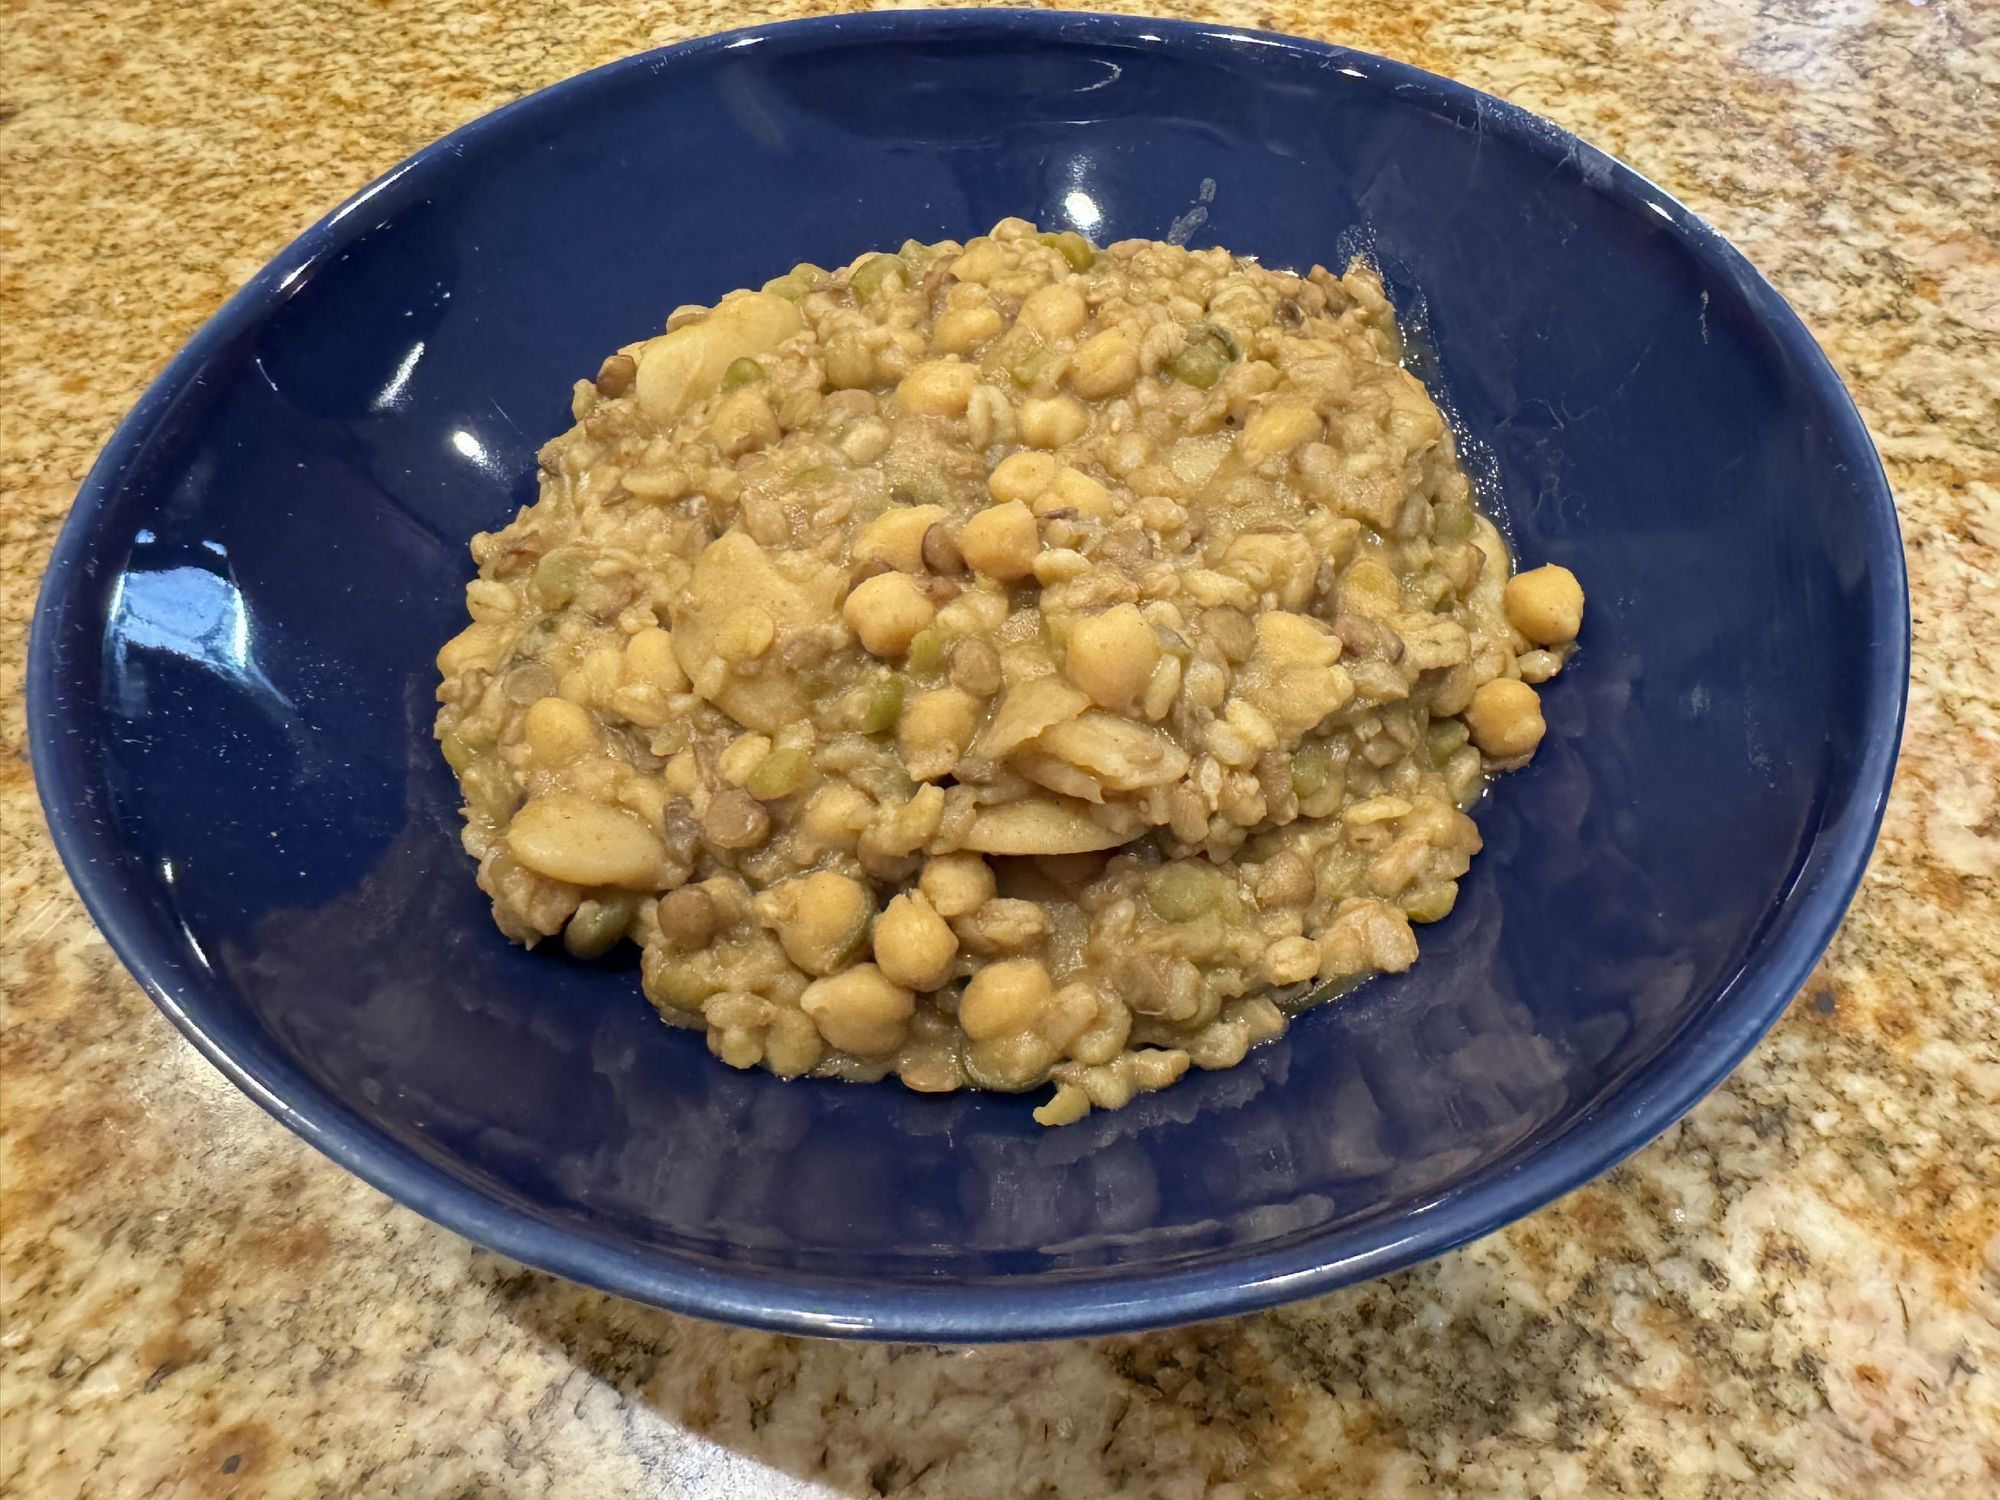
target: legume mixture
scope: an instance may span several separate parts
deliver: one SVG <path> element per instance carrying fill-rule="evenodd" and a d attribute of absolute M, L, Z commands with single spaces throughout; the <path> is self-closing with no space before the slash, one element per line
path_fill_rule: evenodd
<path fill-rule="evenodd" d="M 1034 1118 L 1057 1125 L 1242 1058 L 1307 1001 L 1416 960 L 1413 926 L 1445 917 L 1481 836 L 1466 812 L 1491 774 L 1524 764 L 1545 734 L 1537 693 L 1574 650 L 1584 594 L 1559 565 L 1518 573 L 1458 464 L 1451 431 L 1402 358 L 1393 310 L 1368 266 L 1293 275 L 1220 250 L 1134 240 L 1106 247 L 1009 219 L 984 236 L 867 255 L 834 272 L 803 264 L 762 287 L 673 312 L 664 334 L 616 352 L 573 395 L 575 426 L 542 449 L 539 502 L 472 543 L 471 624 L 441 650 L 438 735 L 466 798 L 464 840 L 502 932 L 527 946 L 552 937 L 584 960 L 636 943 L 646 998 L 731 1066 L 950 1090 L 1055 1088 Z"/>

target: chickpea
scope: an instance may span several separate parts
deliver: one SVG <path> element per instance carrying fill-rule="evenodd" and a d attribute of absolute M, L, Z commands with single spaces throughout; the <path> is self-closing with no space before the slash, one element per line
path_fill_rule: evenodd
<path fill-rule="evenodd" d="M 891 657 L 905 652 L 913 638 L 933 621 L 936 608 L 910 577 L 897 571 L 866 578 L 850 592 L 842 608 L 843 619 L 860 639 L 864 648 L 877 657 Z"/>
<path fill-rule="evenodd" d="M 941 916 L 954 919 L 974 912 L 997 893 L 997 883 L 993 872 L 984 859 L 976 853 L 961 852 L 931 857 L 925 865 L 920 880 L 920 888 L 932 908 Z"/>
<path fill-rule="evenodd" d="M 1238 441 L 1238 447 L 1245 461 L 1254 466 L 1275 455 L 1287 452 L 1301 443 L 1319 438 L 1322 424 L 1318 413 L 1308 404 L 1301 402 L 1273 402 L 1264 406 L 1249 418 Z"/>
<path fill-rule="evenodd" d="M 862 831 L 874 818 L 875 805 L 865 792 L 845 781 L 834 781 L 822 786 L 811 795 L 801 816 L 800 829 L 806 839 L 821 849 L 852 852 Z"/>
<path fill-rule="evenodd" d="M 766 396 L 759 389 L 752 387 L 739 390 L 723 399 L 717 407 L 710 422 L 710 436 L 716 447 L 724 456 L 734 458 L 752 450 L 768 446 L 779 438 L 782 430 Z"/>
<path fill-rule="evenodd" d="M 1016 1091 L 1033 1087 L 1044 1079 L 1050 1066 L 1057 1060 L 1058 1050 L 1035 1031 L 1029 1030 L 969 1043 L 963 1054 L 967 1077 L 978 1087 L 1006 1091 Z"/>
<path fill-rule="evenodd" d="M 1072 682 L 1101 706 L 1115 710 L 1130 707 L 1145 690 L 1162 652 L 1153 628 L 1134 605 L 1123 604 L 1077 621 L 1070 631 L 1065 654 L 1065 671 Z"/>
<path fill-rule="evenodd" d="M 1559 645 L 1575 639 L 1581 627 L 1585 596 L 1573 572 L 1561 565 L 1549 564 L 1514 576 L 1506 583 L 1503 597 L 1506 616 L 1513 627 L 1538 646 Z"/>
<path fill-rule="evenodd" d="M 440 649 L 436 657 L 436 667 L 443 676 L 452 677 L 469 666 L 485 661 L 498 651 L 506 634 L 503 626 L 487 623 L 470 624 Z"/>
<path fill-rule="evenodd" d="M 906 702 L 897 727 L 899 753 L 912 779 L 931 782 L 951 772 L 972 739 L 982 715 L 981 701 L 957 688 L 941 688 L 917 694 Z"/>
<path fill-rule="evenodd" d="M 869 890 L 861 882 L 833 872 L 821 871 L 783 882 L 769 893 L 779 942 L 792 962 L 813 975 L 826 975 L 847 966 L 864 944 L 872 906 Z"/>
<path fill-rule="evenodd" d="M 761 734 L 747 733 L 736 736 L 717 758 L 716 768 L 723 780 L 733 786 L 742 786 L 748 780 L 751 773 L 772 751 L 772 740 Z"/>
<path fill-rule="evenodd" d="M 1080 438 L 1088 430 L 1089 418 L 1085 408 L 1070 396 L 1042 397 L 1024 401 L 1020 411 L 1019 428 L 1022 440 L 1033 447 L 1055 449 Z"/>
<path fill-rule="evenodd" d="M 1477 688 L 1464 715 L 1475 744 L 1489 757 L 1505 759 L 1533 754 L 1545 734 L 1545 723 L 1534 688 L 1514 679 L 1498 678 Z"/>
<path fill-rule="evenodd" d="M 949 977 L 958 952 L 958 938 L 920 892 L 896 896 L 877 921 L 873 936 L 875 960 L 885 976 L 893 982 L 918 991 L 932 991 L 944 984 Z"/>
<path fill-rule="evenodd" d="M 774 1074 L 783 1078 L 801 1077 L 819 1063 L 824 1051 L 819 1033 L 811 1018 L 799 1011 L 779 1009 L 771 1019 L 764 1043 L 764 1062 Z"/>
<path fill-rule="evenodd" d="M 817 979 L 802 993 L 799 1003 L 829 1045 L 859 1056 L 879 1056 L 894 1052 L 904 1042 L 915 1007 L 914 992 L 892 982 L 874 963 L 862 963 L 830 976 Z"/>
<path fill-rule="evenodd" d="M 979 237 L 969 243 L 964 251 L 952 261 L 948 269 L 960 282 L 981 284 L 1005 274 L 1009 265 L 1009 257 L 991 237 Z"/>
<path fill-rule="evenodd" d="M 949 514 L 942 505 L 894 505 L 866 525 L 856 537 L 850 552 L 851 561 L 858 565 L 881 561 L 901 572 L 918 572 L 924 567 L 923 549 L 925 537 L 932 527 L 948 519 Z"/>
<path fill-rule="evenodd" d="M 934 360 L 917 364 L 898 384 L 896 396 L 904 411 L 941 416 L 962 416 L 966 411 L 979 378 L 979 370 L 974 366 L 953 360 Z"/>
<path fill-rule="evenodd" d="M 970 1039 L 981 1041 L 1029 1031 L 1038 1023 L 1051 1000 L 1054 988 L 1048 971 L 1041 962 L 1031 957 L 995 961 L 980 969 L 967 984 L 959 1008 L 959 1022 Z"/>
<path fill-rule="evenodd" d="M 1024 300 L 1018 321 L 1045 339 L 1052 341 L 1067 338 L 1078 332 L 1087 321 L 1088 313 L 1082 294 L 1067 284 L 1059 283 L 1038 289 Z"/>
<path fill-rule="evenodd" d="M 996 309 L 985 305 L 948 309 L 938 320 L 933 340 L 934 346 L 945 353 L 965 354 L 1002 331 L 1006 321 Z"/>
<path fill-rule="evenodd" d="M 1010 455 L 994 468 L 988 479 L 989 492 L 994 500 L 1001 503 L 1016 501 L 1031 503 L 1043 494 L 1054 481 L 1062 466 L 1051 454 L 1033 450 L 1023 450 Z"/>
<path fill-rule="evenodd" d="M 637 632 L 626 642 L 621 661 L 621 679 L 628 684 L 654 687 L 665 693 L 688 692 L 689 682 L 676 657 L 669 632 L 658 627 L 648 627 Z"/>
<path fill-rule="evenodd" d="M 755 605 L 744 605 L 733 610 L 721 621 L 716 640 L 716 650 L 725 660 L 736 663 L 750 662 L 761 657 L 769 650 L 775 639 L 775 623 L 767 610 Z"/>
<path fill-rule="evenodd" d="M 1068 371 L 1071 387 L 1082 397 L 1093 400 L 1117 396 L 1128 390 L 1136 380 L 1140 370 L 1138 345 L 1130 333 L 1121 328 L 1111 328 L 1084 341 L 1077 349 Z"/>
<path fill-rule="evenodd" d="M 1107 520 L 1116 514 L 1116 506 L 1110 491 L 1101 481 L 1074 468 L 1064 466 L 1057 474 L 1052 484 L 1033 506 L 1039 515 L 1058 508 L 1071 509 L 1090 519 Z"/>
<path fill-rule="evenodd" d="M 875 377 L 875 361 L 873 353 L 859 333 L 839 333 L 829 339 L 825 347 L 824 368 L 827 382 L 837 389 L 864 389 L 873 384 Z"/>
<path fill-rule="evenodd" d="M 523 719 L 523 734 L 535 762 L 544 769 L 556 769 L 595 751 L 598 745 L 596 725 L 589 713 L 582 708 L 560 697 L 545 697 L 530 705 Z"/>
<path fill-rule="evenodd" d="M 959 547 L 966 562 L 976 571 L 1004 583 L 1030 576 L 1041 543 L 1034 516 L 1027 506 L 1017 500 L 990 507 L 968 519 L 960 530 Z"/>

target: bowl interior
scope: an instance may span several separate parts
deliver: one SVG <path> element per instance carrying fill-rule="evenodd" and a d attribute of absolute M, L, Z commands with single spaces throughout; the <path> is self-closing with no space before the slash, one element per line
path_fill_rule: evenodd
<path fill-rule="evenodd" d="M 522 1258 L 669 1305 L 781 1327 L 969 1338 L 1112 1327 L 1224 1311 L 1380 1270 L 1496 1225 L 1639 1145 L 1734 1063 L 1801 979 L 1856 879 L 1879 810 L 1901 697 L 1901 568 L 1879 471 L 1833 375 L 1766 285 L 1682 210 L 1606 159 L 1519 112 L 1372 57 L 1155 23 L 957 16 L 787 26 L 613 66 L 481 123 L 348 205 L 261 276 L 167 375 L 108 453 L 58 554 L 36 640 L 37 762 L 58 834 L 99 919 L 173 1016 L 258 1097 L 338 1158 L 418 1207 Z M 1024 1102 L 734 1074 L 650 1013 L 628 961 L 586 966 L 509 947 L 493 928 L 456 841 L 455 786 L 431 743 L 435 649 L 461 622 L 469 537 L 533 498 L 536 447 L 567 424 L 568 383 L 682 303 L 909 237 L 967 236 L 1012 213 L 1108 239 L 1176 235 L 1297 267 L 1373 254 L 1524 560 L 1570 565 L 1591 595 L 1582 655 L 1546 695 L 1549 742 L 1479 810 L 1487 847 L 1416 968 L 1316 1011 L 1244 1064 L 1053 1133 L 1033 1126 Z"/>

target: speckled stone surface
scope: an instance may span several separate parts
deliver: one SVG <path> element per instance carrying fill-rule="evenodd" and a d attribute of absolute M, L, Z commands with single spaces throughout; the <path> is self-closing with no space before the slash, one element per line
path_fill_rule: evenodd
<path fill-rule="evenodd" d="M 1985 1496 L 2000 1492 L 2000 353 L 2000 7 L 1988 0 L 1347 0 L 1140 6 L 1337 39 L 1445 72 L 1549 115 L 1624 158 L 1721 226 L 1792 298 L 1848 381 L 1883 453 L 1901 505 L 1915 604 L 1916 662 L 1905 758 L 1874 867 L 1823 968 L 1760 1050 L 1691 1117 L 1619 1170 L 1520 1225 L 1433 1265 L 1283 1312 L 1157 1336 L 974 1352 L 823 1345 L 717 1329 L 629 1306 L 498 1262 L 346 1177 L 243 1100 L 178 1039 L 96 937 L 48 846 L 22 747 L 21 662 L 34 582 L 92 455 L 152 374 L 237 283 L 322 210 L 414 148 L 490 107 L 611 57 L 737 22 L 822 9 L 622 0 L 7 0 L 0 89 L 0 903 L 0 1116 L 0 1491 L 25 1497 L 254 1495 L 1119 1497 L 1202 1500 L 1348 1496 Z"/>

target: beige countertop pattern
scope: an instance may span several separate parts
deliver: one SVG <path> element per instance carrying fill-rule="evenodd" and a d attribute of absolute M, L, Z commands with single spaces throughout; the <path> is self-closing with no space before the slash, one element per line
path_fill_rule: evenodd
<path fill-rule="evenodd" d="M 1129 1497 L 1143 1500 L 1265 1500 L 1341 1496 L 1982 1496 L 2000 1493 L 2000 419 L 2000 14 L 1994 0 L 1284 0 L 1139 6 L 1339 40 L 1451 75 L 1549 115 L 1629 162 L 1719 225 L 1792 299 L 1854 391 L 1897 490 L 1911 575 L 1916 661 L 1900 777 L 1871 873 L 1821 970 L 1755 1055 L 1690 1117 L 1624 1166 L 1526 1221 L 1438 1262 L 1283 1311 L 1157 1335 L 976 1351 L 832 1345 L 714 1328 L 577 1289 L 478 1251 L 343 1174 L 237 1094 L 172 1032 L 98 938 L 59 867 L 32 795 L 20 690 L 26 619 L 49 547 L 93 455 L 150 378 L 232 289 L 324 209 L 404 155 L 479 113 L 604 60 L 728 25 L 839 7 L 688 0 L 7 0 L 0 54 L 0 903 L 0 1237 L 0 1492 L 24 1497 L 207 1496 Z"/>

